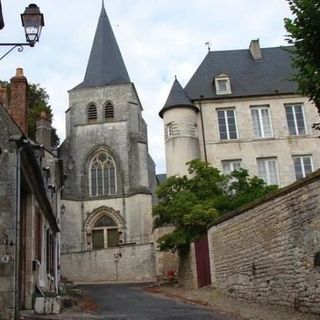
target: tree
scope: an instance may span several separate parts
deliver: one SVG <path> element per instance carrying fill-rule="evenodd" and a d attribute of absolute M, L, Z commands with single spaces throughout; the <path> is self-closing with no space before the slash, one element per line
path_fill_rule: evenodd
<path fill-rule="evenodd" d="M 36 123 L 40 116 L 41 112 L 45 111 L 48 117 L 52 122 L 53 116 L 51 107 L 49 104 L 49 96 L 47 92 L 39 84 L 35 84 L 29 83 L 28 88 L 28 135 L 30 138 L 35 140 L 36 136 Z M 52 128 L 51 135 L 52 147 L 56 147 L 59 145 L 60 141 L 55 128 Z M 0 84 L 7 87 L 7 99 L 10 106 L 10 84 L 4 81 L 0 81 Z"/>
<path fill-rule="evenodd" d="M 287 0 L 290 6 L 291 11 L 294 15 L 294 19 L 285 18 L 285 27 L 288 33 L 287 38 L 288 42 L 295 46 L 294 50 L 289 50 L 293 60 L 293 63 L 297 70 L 293 80 L 297 81 L 300 93 L 303 95 L 308 96 L 314 103 L 320 115 L 320 0 Z M 320 130 L 320 123 L 318 123 L 313 126 L 319 130 Z"/>
<path fill-rule="evenodd" d="M 170 177 L 161 184 L 157 190 L 157 194 L 159 202 L 153 209 L 153 215 L 155 216 L 154 227 L 174 226 L 175 230 L 159 238 L 160 250 L 167 251 L 173 251 L 180 249 L 187 248 L 190 243 L 200 238 L 218 217 L 245 204 L 263 196 L 272 191 L 276 190 L 278 186 L 269 186 L 265 184 L 263 180 L 256 177 L 250 178 L 247 170 L 241 169 L 233 172 L 229 175 L 220 174 L 219 170 L 199 160 L 194 160 L 188 163 L 189 167 L 190 179 L 186 176 L 176 176 Z"/>

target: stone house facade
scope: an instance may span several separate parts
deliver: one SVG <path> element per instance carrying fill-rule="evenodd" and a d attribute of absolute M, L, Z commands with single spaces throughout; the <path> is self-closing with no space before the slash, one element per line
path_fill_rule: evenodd
<path fill-rule="evenodd" d="M 103 5 L 101 12 L 89 59 L 85 76 L 83 82 L 69 91 L 69 108 L 66 112 L 66 138 L 59 149 L 59 155 L 63 160 L 65 165 L 64 172 L 66 180 L 63 194 L 62 237 L 63 241 L 62 250 L 64 254 L 94 250 L 105 250 L 122 245 L 144 244 L 152 242 L 152 207 L 154 199 L 155 177 L 155 165 L 148 152 L 147 126 L 142 116 L 143 109 L 134 85 L 130 79 L 110 23 Z M 85 257 L 84 263 L 89 263 Z"/>
<path fill-rule="evenodd" d="M 187 170 L 185 163 L 195 158 L 199 158 L 210 163 L 225 173 L 229 173 L 240 166 L 247 169 L 251 175 L 257 175 L 270 184 L 285 186 L 303 177 L 320 167 L 320 158 L 318 132 L 311 127 L 318 117 L 315 107 L 308 99 L 297 94 L 297 84 L 291 80 L 294 73 L 288 51 L 293 48 L 260 48 L 259 41 L 253 40 L 248 50 L 210 51 L 183 90 L 176 78 L 166 102 L 159 114 L 164 120 L 167 175 L 186 174 Z"/>
<path fill-rule="evenodd" d="M 0 115 L 0 219 L 0 313 L 4 319 L 12 319 L 18 317 L 21 310 L 34 308 L 38 298 L 45 300 L 51 297 L 47 304 L 47 312 L 58 311 L 58 301 L 55 297 L 58 293 L 59 271 L 59 249 L 60 245 L 59 228 L 59 209 L 60 193 L 62 186 L 62 165 L 58 158 L 52 153 L 48 147 L 29 140 L 27 134 L 27 81 L 23 74 L 22 69 L 17 69 L 16 76 L 11 79 L 11 94 L 10 105 L 3 105 L 6 100 L 6 91 L 2 88 L 1 92 Z M 38 125 L 38 135 L 42 137 L 43 126 Z M 39 308 L 40 313 L 46 310 Z"/>

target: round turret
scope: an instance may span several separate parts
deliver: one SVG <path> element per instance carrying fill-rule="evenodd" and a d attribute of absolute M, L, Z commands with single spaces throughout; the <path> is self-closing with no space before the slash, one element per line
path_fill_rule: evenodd
<path fill-rule="evenodd" d="M 167 176 L 180 175 L 187 175 L 188 171 L 187 162 L 200 157 L 198 132 L 197 123 L 197 114 L 199 111 L 197 107 L 193 104 L 176 78 L 172 87 L 166 102 L 159 114 L 162 119 L 163 117 L 164 125 L 165 147 Z"/>

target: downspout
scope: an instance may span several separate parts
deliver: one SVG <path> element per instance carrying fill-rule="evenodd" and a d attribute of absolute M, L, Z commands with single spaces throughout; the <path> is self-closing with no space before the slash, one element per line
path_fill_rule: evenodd
<path fill-rule="evenodd" d="M 122 173 L 119 174 L 121 174 L 122 182 L 122 204 L 123 214 L 123 218 L 125 225 L 124 224 L 123 228 L 124 235 L 123 238 L 125 244 L 127 241 L 127 235 L 126 222 L 127 224 L 126 215 L 126 206 L 125 193 L 124 178 Z"/>
<path fill-rule="evenodd" d="M 15 319 L 20 319 L 20 307 L 19 287 L 20 255 L 20 202 L 21 180 L 21 151 L 24 146 L 20 146 L 16 152 L 16 208 L 14 217 L 15 237 Z"/>
<path fill-rule="evenodd" d="M 204 129 L 204 125 L 202 109 L 201 99 L 203 98 L 203 95 L 201 95 L 199 101 L 200 116 L 201 120 L 202 133 L 203 145 L 204 153 L 205 163 L 208 164 L 207 155 L 206 143 Z"/>

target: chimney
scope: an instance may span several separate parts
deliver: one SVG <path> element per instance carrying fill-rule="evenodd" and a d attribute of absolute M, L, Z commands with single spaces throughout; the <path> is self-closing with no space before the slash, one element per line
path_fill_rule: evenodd
<path fill-rule="evenodd" d="M 7 109 L 8 106 L 7 93 L 7 88 L 3 86 L 0 85 L 0 103 L 4 105 Z"/>
<path fill-rule="evenodd" d="M 11 89 L 11 94 L 9 112 L 11 116 L 26 136 L 28 134 L 27 130 L 28 126 L 27 121 L 27 94 L 28 84 L 27 80 L 24 76 L 22 68 L 16 68 L 16 75 L 10 80 L 11 84 L 10 91 Z"/>
<path fill-rule="evenodd" d="M 252 56 L 255 61 L 260 60 L 262 60 L 262 55 L 260 47 L 259 39 L 255 39 L 257 40 L 252 40 L 249 47 L 250 52 Z"/>
<path fill-rule="evenodd" d="M 42 111 L 39 119 L 36 124 L 36 142 L 43 145 L 47 150 L 51 151 L 51 133 L 52 129 L 51 125 L 51 121 L 48 117 L 47 113 L 44 111 Z"/>

